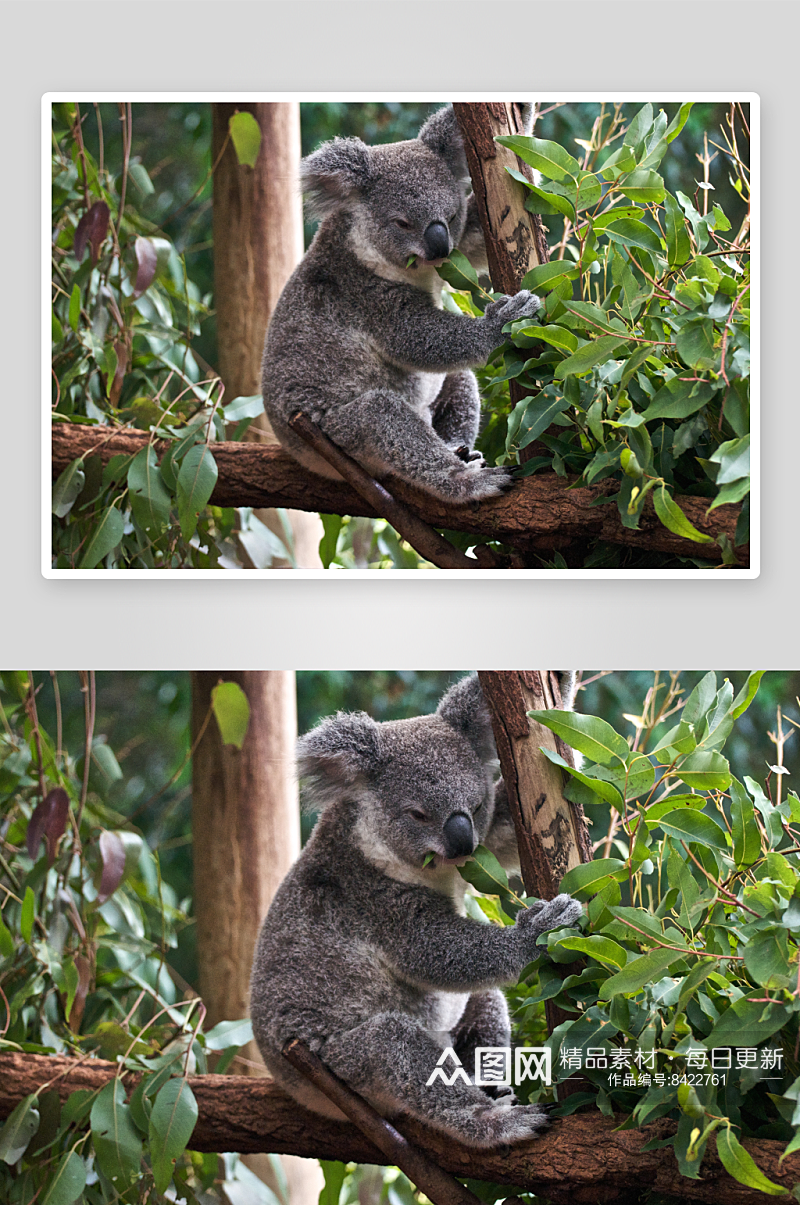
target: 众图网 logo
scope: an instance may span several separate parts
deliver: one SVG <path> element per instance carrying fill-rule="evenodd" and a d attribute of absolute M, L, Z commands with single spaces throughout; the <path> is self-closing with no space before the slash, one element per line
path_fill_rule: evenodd
<path fill-rule="evenodd" d="M 429 1086 L 439 1080 L 449 1087 L 458 1081 L 479 1086 L 516 1087 L 527 1081 L 538 1081 L 548 1087 L 551 1083 L 552 1058 L 550 1049 L 545 1047 L 533 1048 L 520 1047 L 513 1050 L 509 1047 L 477 1048 L 475 1052 L 474 1079 L 471 1080 L 460 1059 L 451 1047 L 444 1050 L 425 1086 Z"/>

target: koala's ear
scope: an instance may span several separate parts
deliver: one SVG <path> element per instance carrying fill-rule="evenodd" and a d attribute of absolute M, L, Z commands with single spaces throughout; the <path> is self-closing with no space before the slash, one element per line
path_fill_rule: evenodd
<path fill-rule="evenodd" d="M 378 724 L 364 713 L 341 713 L 325 719 L 298 741 L 298 775 L 308 780 L 305 804 L 314 810 L 319 810 L 340 796 L 342 790 L 369 774 L 379 763 L 381 754 Z"/>
<path fill-rule="evenodd" d="M 456 683 L 443 697 L 437 710 L 437 715 L 468 740 L 482 761 L 494 761 L 497 756 L 490 715 L 477 675 L 471 675 Z"/>
<path fill-rule="evenodd" d="M 424 124 L 418 135 L 420 141 L 443 159 L 457 179 L 468 178 L 469 174 L 461 133 L 452 106 L 448 105 L 431 115 Z"/>
<path fill-rule="evenodd" d="M 370 182 L 370 160 L 369 149 L 359 138 L 337 138 L 325 143 L 300 162 L 301 188 L 307 196 L 309 213 L 312 217 L 321 219 L 347 206 L 357 199 Z"/>
<path fill-rule="evenodd" d="M 562 700 L 562 706 L 564 710 L 572 710 L 577 690 L 577 675 L 576 671 L 558 671 L 559 686 Z"/>

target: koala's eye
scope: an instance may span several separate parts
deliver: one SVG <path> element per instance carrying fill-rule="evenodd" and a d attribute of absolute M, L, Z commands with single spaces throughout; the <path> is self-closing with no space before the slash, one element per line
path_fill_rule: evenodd
<path fill-rule="evenodd" d="M 416 820 L 420 822 L 427 822 L 428 818 L 426 814 L 421 811 L 416 809 L 412 809 L 409 814 Z"/>
<path fill-rule="evenodd" d="M 448 219 L 448 225 L 452 225 L 455 221 L 458 215 L 459 214 L 455 213 Z"/>
<path fill-rule="evenodd" d="M 483 806 L 483 801 L 481 801 L 473 810 L 473 815 L 477 814 L 482 808 Z"/>
<path fill-rule="evenodd" d="M 411 224 L 401 219 L 395 219 L 395 225 L 401 229 L 405 231 L 409 231 L 413 228 Z"/>

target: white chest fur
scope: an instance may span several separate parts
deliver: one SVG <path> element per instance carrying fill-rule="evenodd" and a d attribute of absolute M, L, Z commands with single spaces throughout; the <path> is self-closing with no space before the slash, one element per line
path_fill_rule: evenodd
<path fill-rule="evenodd" d="M 425 421 L 430 422 L 431 417 L 430 408 L 438 396 L 444 382 L 446 374 L 442 373 L 428 373 L 421 372 L 409 374 L 409 404 Z"/>

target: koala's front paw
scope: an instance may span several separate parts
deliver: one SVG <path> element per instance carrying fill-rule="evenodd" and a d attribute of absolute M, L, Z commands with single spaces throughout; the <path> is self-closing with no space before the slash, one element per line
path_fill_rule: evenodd
<path fill-rule="evenodd" d="M 583 913 L 582 905 L 567 894 L 560 894 L 549 902 L 539 901 L 531 907 L 517 913 L 516 924 L 526 934 L 538 936 L 550 930 L 574 925 Z"/>
<path fill-rule="evenodd" d="M 512 297 L 504 296 L 497 301 L 487 306 L 484 315 L 489 317 L 501 327 L 507 323 L 531 316 L 537 312 L 541 305 L 541 299 L 527 290 L 522 290 Z"/>

